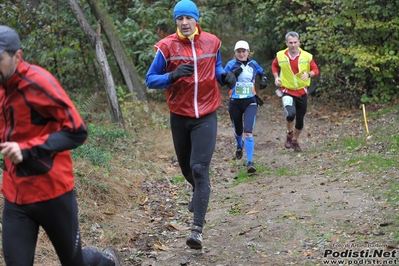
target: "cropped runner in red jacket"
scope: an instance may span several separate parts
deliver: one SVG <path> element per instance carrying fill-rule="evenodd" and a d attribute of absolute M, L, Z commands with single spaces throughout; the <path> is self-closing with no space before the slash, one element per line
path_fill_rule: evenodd
<path fill-rule="evenodd" d="M 120 265 L 114 249 L 109 246 L 103 253 L 93 246 L 82 249 L 77 216 L 78 211 L 74 190 L 74 177 L 70 150 L 83 144 L 87 137 L 86 127 L 72 102 L 57 80 L 46 70 L 38 66 L 29 64 L 23 60 L 19 37 L 14 30 L 6 26 L 0 25 L 0 145 L 4 160 L 2 178 L 2 192 L 5 198 L 2 219 L 2 245 L 4 258 L 6 265 L 33 265 L 39 226 L 43 228 L 53 244 L 62 265 L 79 266 L 88 265 L 107 266 Z"/>
<path fill-rule="evenodd" d="M 87 136 L 86 128 L 76 109 L 56 79 L 42 67 L 30 65 L 22 59 L 18 62 L 15 74 L 1 85 L 0 95 L 1 105 L 0 114 L 1 138 L 3 153 L 13 143 L 17 143 L 21 151 L 20 157 L 5 158 L 4 163 L 2 189 L 5 198 L 11 202 L 19 204 L 28 204 L 55 198 L 72 190 L 74 186 L 74 175 L 72 169 L 72 162 L 69 150 L 77 147 L 83 144 Z"/>

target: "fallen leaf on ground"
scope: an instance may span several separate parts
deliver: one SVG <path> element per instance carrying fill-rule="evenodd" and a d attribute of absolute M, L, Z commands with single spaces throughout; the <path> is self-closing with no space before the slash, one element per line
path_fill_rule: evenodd
<path fill-rule="evenodd" d="M 179 231 L 180 231 L 184 228 L 180 226 L 179 226 L 176 224 L 169 224 L 165 227 L 171 227 Z"/>
<path fill-rule="evenodd" d="M 169 250 L 169 248 L 168 247 L 163 245 L 159 245 L 155 243 L 154 242 L 154 247 L 157 249 L 165 251 Z"/>

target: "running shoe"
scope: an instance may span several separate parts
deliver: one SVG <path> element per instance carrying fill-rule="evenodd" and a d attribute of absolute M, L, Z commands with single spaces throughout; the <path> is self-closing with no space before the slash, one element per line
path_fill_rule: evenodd
<path fill-rule="evenodd" d="M 237 148 L 235 154 L 235 155 L 237 159 L 241 159 L 243 156 L 243 152 L 242 148 Z"/>
<path fill-rule="evenodd" d="M 191 232 L 190 236 L 188 237 L 186 241 L 186 245 L 190 247 L 192 249 L 202 249 L 202 245 L 203 237 L 202 232 L 197 231 L 199 230 L 192 229 Z"/>
<path fill-rule="evenodd" d="M 107 255 L 110 259 L 111 260 L 114 262 L 115 266 L 121 266 L 120 259 L 118 254 L 115 248 L 111 246 L 106 246 L 108 247 L 104 248 L 103 253 Z"/>
<path fill-rule="evenodd" d="M 292 148 L 292 142 L 293 136 L 293 132 L 288 132 L 287 135 L 285 144 L 285 148 L 289 149 Z"/>
<path fill-rule="evenodd" d="M 293 142 L 292 140 L 292 146 L 295 152 L 301 152 L 302 151 L 299 145 L 298 141 L 294 140 Z"/>
<path fill-rule="evenodd" d="M 247 173 L 252 173 L 256 172 L 256 168 L 254 166 L 252 162 L 248 162 L 247 165 Z"/>

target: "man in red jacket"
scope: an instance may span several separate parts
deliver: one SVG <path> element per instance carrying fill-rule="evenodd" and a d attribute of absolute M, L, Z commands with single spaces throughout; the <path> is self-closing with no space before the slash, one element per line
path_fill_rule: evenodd
<path fill-rule="evenodd" d="M 218 82 L 231 88 L 235 86 L 236 79 L 233 73 L 224 71 L 220 54 L 221 41 L 214 35 L 202 30 L 198 23 L 199 17 L 199 12 L 194 2 L 187 0 L 181 0 L 175 6 L 173 14 L 177 27 L 177 31 L 161 40 L 155 45 L 156 55 L 146 75 L 146 84 L 148 88 L 157 89 L 166 89 L 166 96 L 170 112 L 170 122 L 175 151 L 177 156 L 182 173 L 193 189 L 193 197 L 189 204 L 189 211 L 194 212 L 194 219 L 190 235 L 185 242 L 191 249 L 202 249 L 202 233 L 210 196 L 210 186 L 209 169 L 216 142 L 217 126 L 217 117 L 216 112 L 221 103 L 221 99 Z"/>
<path fill-rule="evenodd" d="M 14 30 L 4 25 L 0 25 L 0 147 L 4 160 L 2 178 L 2 191 L 4 198 L 4 205 L 2 219 L 2 248 L 6 265 L 33 265 L 39 225 L 43 228 L 51 241 L 62 265 L 75 266 L 91 265 L 104 266 L 120 266 L 115 249 L 108 247 L 102 252 L 94 247 L 81 248 L 81 237 L 79 232 L 77 203 L 74 192 L 74 176 L 70 150 L 82 145 L 88 136 L 85 125 L 72 102 L 57 80 L 46 70 L 38 66 L 29 64 L 23 60 L 19 36 Z"/>

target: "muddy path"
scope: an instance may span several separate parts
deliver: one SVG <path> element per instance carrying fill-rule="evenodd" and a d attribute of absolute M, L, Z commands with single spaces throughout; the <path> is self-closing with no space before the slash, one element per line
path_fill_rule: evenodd
<path fill-rule="evenodd" d="M 349 136 L 360 136 L 366 133 L 361 120 L 361 110 L 340 112 L 327 109 L 310 98 L 305 130 L 301 136 L 300 141 L 303 152 L 299 153 L 284 148 L 285 133 L 284 114 L 279 97 L 262 95 L 265 105 L 259 108 L 255 131 L 255 147 L 254 162 L 259 171 L 249 176 L 247 182 L 235 184 L 236 177 L 245 171 L 245 155 L 240 161 L 234 158 L 235 145 L 232 130 L 228 116 L 226 98 L 219 112 L 219 120 L 217 146 L 212 163 L 212 193 L 204 233 L 204 248 L 200 251 L 187 249 L 185 239 L 189 232 L 192 216 L 187 210 L 187 202 L 189 198 L 189 187 L 184 183 L 171 183 L 172 176 L 179 172 L 175 161 L 169 162 L 170 167 L 175 167 L 176 172 L 166 174 L 166 178 L 161 180 L 148 180 L 142 185 L 150 195 L 150 200 L 143 208 L 152 217 L 160 217 L 135 239 L 136 252 L 140 251 L 141 256 L 130 260 L 127 265 L 201 265 L 208 266 L 271 265 L 324 265 L 326 250 L 337 251 L 345 251 L 345 245 L 352 244 L 359 247 L 372 243 L 389 248 L 394 244 L 388 244 L 392 228 L 385 226 L 391 223 L 388 213 L 392 210 L 379 195 L 371 191 L 369 181 L 374 184 L 384 183 L 382 179 L 392 178 L 396 173 L 395 169 L 386 172 L 383 178 L 376 182 L 375 177 L 358 170 L 355 166 L 345 165 L 349 155 L 341 150 L 334 148 L 334 143 L 341 138 Z M 359 154 L 379 151 L 379 146 L 371 143 L 367 148 L 359 149 Z M 128 253 L 121 253 L 126 257 Z"/>

